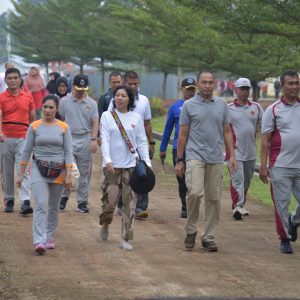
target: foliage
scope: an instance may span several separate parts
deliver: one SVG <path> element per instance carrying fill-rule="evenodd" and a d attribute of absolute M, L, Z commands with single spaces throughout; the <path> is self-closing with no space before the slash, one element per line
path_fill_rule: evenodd
<path fill-rule="evenodd" d="M 7 35 L 6 28 L 7 21 L 6 18 L 6 14 L 2 14 L 1 16 L 0 14 L 0 57 L 5 57 L 3 56 L 7 55 L 6 46 L 6 33 Z"/>
<path fill-rule="evenodd" d="M 163 116 L 165 115 L 166 111 L 162 104 L 162 99 L 155 97 L 153 97 L 150 102 L 151 104 L 151 109 L 152 117 L 156 117 Z"/>

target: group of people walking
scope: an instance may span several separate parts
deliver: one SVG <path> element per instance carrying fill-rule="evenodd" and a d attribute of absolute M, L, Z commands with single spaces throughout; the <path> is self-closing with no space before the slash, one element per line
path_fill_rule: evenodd
<path fill-rule="evenodd" d="M 143 160 L 150 168 L 155 145 L 152 135 L 150 102 L 139 90 L 140 79 L 136 72 L 128 71 L 123 76 L 118 72 L 112 72 L 109 77 L 110 89 L 97 102 L 88 96 L 88 76 L 78 75 L 74 77 L 72 91 L 68 93 L 69 86 L 66 78 L 52 74 L 56 84 L 47 85 L 55 93 L 44 96 L 38 108 L 31 94 L 20 87 L 22 80 L 19 70 L 13 67 L 6 70 L 5 79 L 7 90 L 0 95 L 0 146 L 2 187 L 6 212 L 13 212 L 15 203 L 14 188 L 14 171 L 16 167 L 21 207 L 20 213 L 26 215 L 33 212 L 33 241 L 36 253 L 43 253 L 48 249 L 55 249 L 54 235 L 58 222 L 58 211 L 65 209 L 69 199 L 72 169 L 75 163 L 80 174 L 77 191 L 77 209 L 84 214 L 89 212 L 88 203 L 92 170 L 92 157 L 100 144 L 102 156 L 102 170 L 101 191 L 102 211 L 99 216 L 100 222 L 100 238 L 105 241 L 108 236 L 116 205 L 122 218 L 120 247 L 125 250 L 132 250 L 134 246 L 130 242 L 133 238 L 133 219 L 148 219 L 149 193 L 136 194 L 131 191 L 130 180 L 138 159 Z M 263 112 L 259 104 L 249 100 L 251 83 L 247 78 L 239 78 L 235 84 L 237 98 L 228 105 L 223 98 L 214 96 L 216 77 L 211 71 L 203 71 L 198 74 L 197 79 L 185 78 L 181 84 L 183 98 L 175 102 L 169 109 L 164 132 L 160 147 L 160 159 L 166 159 L 168 144 L 174 127 L 175 131 L 172 151 L 181 205 L 180 218 L 186 218 L 184 245 L 189 251 L 195 247 L 200 204 L 203 200 L 205 205 L 204 228 L 201 237 L 202 249 L 211 252 L 218 251 L 215 235 L 220 215 L 220 204 L 222 192 L 222 178 L 225 147 L 227 163 L 231 178 L 232 215 L 237 222 L 249 214 L 245 207 L 247 192 L 255 169 L 256 157 L 256 133 L 261 129 L 262 143 L 260 178 L 266 184 L 270 178 L 277 230 L 280 240 L 281 253 L 293 253 L 291 242 L 297 241 L 297 228 L 300 223 L 300 159 L 299 144 L 300 100 L 298 96 L 300 90 L 299 75 L 294 71 L 286 71 L 281 77 L 282 97 Z M 292 192 L 298 203 L 294 212 L 289 215 L 288 208 Z M 30 205 L 31 191 L 34 199 L 34 211 Z"/>

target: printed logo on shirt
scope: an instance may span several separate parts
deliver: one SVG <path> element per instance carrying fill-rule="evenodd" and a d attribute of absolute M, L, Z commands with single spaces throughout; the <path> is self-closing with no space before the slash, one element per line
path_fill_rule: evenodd
<path fill-rule="evenodd" d="M 251 112 L 250 110 L 250 114 L 253 118 L 254 117 L 256 116 L 256 112 L 252 110 Z"/>
<path fill-rule="evenodd" d="M 91 109 L 91 107 L 89 106 L 85 106 L 85 110 L 89 112 Z"/>
<path fill-rule="evenodd" d="M 135 128 L 136 125 L 135 124 L 131 124 L 131 127 L 134 128 Z"/>

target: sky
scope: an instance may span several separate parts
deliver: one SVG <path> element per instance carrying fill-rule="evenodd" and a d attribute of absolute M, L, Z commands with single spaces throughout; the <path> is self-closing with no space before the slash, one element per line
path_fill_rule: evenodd
<path fill-rule="evenodd" d="M 11 10 L 13 7 L 13 6 L 10 0 L 0 0 L 0 14 L 1 14 L 6 11 L 10 8 Z"/>

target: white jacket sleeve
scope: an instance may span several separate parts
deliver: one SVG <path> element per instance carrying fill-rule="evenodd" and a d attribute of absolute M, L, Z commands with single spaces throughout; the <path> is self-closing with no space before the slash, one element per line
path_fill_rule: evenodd
<path fill-rule="evenodd" d="M 103 164 L 105 167 L 108 163 L 112 162 L 110 155 L 110 142 L 111 138 L 110 137 L 109 126 L 109 122 L 107 119 L 108 115 L 104 112 L 101 117 L 100 124 L 100 130 L 101 146 L 102 154 Z"/>
<path fill-rule="evenodd" d="M 137 128 L 136 143 L 137 149 L 140 155 L 141 159 L 145 161 L 147 164 L 147 165 L 151 167 L 151 161 L 149 157 L 149 151 L 146 134 L 145 132 L 144 123 L 141 118 L 140 116 L 138 119 Z"/>

